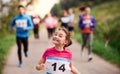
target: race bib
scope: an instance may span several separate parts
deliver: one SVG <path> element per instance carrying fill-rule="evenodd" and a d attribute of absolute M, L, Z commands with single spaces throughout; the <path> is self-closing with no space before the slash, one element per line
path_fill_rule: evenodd
<path fill-rule="evenodd" d="M 54 24 L 53 19 L 51 18 L 46 20 L 46 24 L 50 24 L 50 25 Z"/>
<path fill-rule="evenodd" d="M 91 23 L 91 20 L 85 20 L 84 19 L 83 24 L 87 24 Z"/>
<path fill-rule="evenodd" d="M 39 24 L 40 23 L 40 19 L 38 18 L 34 18 L 33 21 L 34 24 Z"/>
<path fill-rule="evenodd" d="M 90 27 L 91 20 L 85 20 L 84 19 L 83 24 L 85 24 L 85 27 L 88 28 Z"/>
<path fill-rule="evenodd" d="M 63 17 L 62 19 L 61 17 L 61 21 L 64 23 L 67 23 L 71 20 L 67 17 Z"/>
<path fill-rule="evenodd" d="M 21 27 L 22 28 L 23 27 L 27 27 L 27 20 L 16 20 L 16 25 L 17 27 Z"/>
<path fill-rule="evenodd" d="M 70 72 L 71 69 L 70 68 L 70 60 L 69 60 L 62 58 L 61 58 L 47 57 L 46 62 L 45 64 L 47 69 L 46 74 L 70 74 L 71 70 Z"/>

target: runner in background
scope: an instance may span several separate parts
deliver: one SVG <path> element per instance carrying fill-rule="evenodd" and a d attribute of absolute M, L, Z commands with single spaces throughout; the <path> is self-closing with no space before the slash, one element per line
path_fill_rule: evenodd
<path fill-rule="evenodd" d="M 32 20 L 34 25 L 33 33 L 34 31 L 34 37 L 37 39 L 39 39 L 39 28 L 41 20 L 40 16 L 38 15 L 34 15 L 36 16 L 32 16 Z"/>
<path fill-rule="evenodd" d="M 92 59 L 92 54 L 91 56 L 92 50 L 92 45 L 93 35 L 93 31 L 95 28 L 96 22 L 93 16 L 91 16 L 90 11 L 91 13 L 90 9 L 91 8 L 86 6 L 84 7 L 79 8 L 82 13 L 79 18 L 80 19 L 79 22 L 79 28 L 81 29 L 82 37 L 82 45 L 81 52 L 81 56 L 83 56 L 83 50 L 86 44 L 88 44 L 88 61 L 91 61 Z"/>
<path fill-rule="evenodd" d="M 78 70 L 73 66 L 72 61 L 72 52 L 65 47 L 67 47 L 72 44 L 72 43 L 69 31 L 68 31 L 64 28 L 60 28 L 62 29 L 58 29 L 54 34 L 52 38 L 52 41 L 54 45 L 53 47 L 47 49 L 43 54 L 42 59 L 41 59 L 36 67 L 37 70 L 41 70 L 45 68 L 46 68 L 46 74 L 71 74 L 72 71 L 72 74 L 80 74 Z"/>
<path fill-rule="evenodd" d="M 58 22 L 56 18 L 51 15 L 51 13 L 47 14 L 47 16 L 45 18 L 44 22 L 47 29 L 48 35 L 49 40 L 53 34 L 54 33 L 56 28 L 57 28 Z"/>
<path fill-rule="evenodd" d="M 28 57 L 28 34 L 29 36 L 28 31 L 33 29 L 33 24 L 30 16 L 26 15 L 25 12 L 25 7 L 21 5 L 20 6 L 19 4 L 18 9 L 19 14 L 18 15 L 14 17 L 13 21 L 11 23 L 10 28 L 15 31 L 16 31 L 16 42 L 18 49 L 17 54 L 18 52 L 19 65 L 17 66 L 22 67 L 23 63 L 22 58 L 22 49 L 21 45 L 23 44 L 25 57 Z"/>
<path fill-rule="evenodd" d="M 67 29 L 68 30 L 69 29 L 68 24 L 70 20 L 69 21 L 69 17 L 68 14 L 66 10 L 63 10 L 62 13 L 62 15 L 60 19 L 61 23 L 61 27 L 63 27 Z"/>
<path fill-rule="evenodd" d="M 68 11 L 69 21 L 68 25 L 68 29 L 72 37 L 73 37 L 74 33 L 73 34 L 74 28 L 74 22 L 75 16 L 71 7 L 70 9 L 69 7 Z"/>

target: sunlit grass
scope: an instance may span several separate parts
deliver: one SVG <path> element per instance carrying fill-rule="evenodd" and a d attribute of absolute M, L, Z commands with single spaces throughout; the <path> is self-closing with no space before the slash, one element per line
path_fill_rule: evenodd
<path fill-rule="evenodd" d="M 10 50 L 10 46 L 11 48 L 15 42 L 15 36 L 13 35 L 8 35 L 8 36 L 1 39 L 0 40 L 0 74 L 2 74 L 2 72 L 4 65 L 5 65 L 7 56 Z"/>

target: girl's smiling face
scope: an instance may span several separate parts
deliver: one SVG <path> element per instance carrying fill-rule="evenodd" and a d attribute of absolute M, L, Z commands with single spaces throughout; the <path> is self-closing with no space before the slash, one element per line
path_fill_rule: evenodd
<path fill-rule="evenodd" d="M 63 46 L 64 47 L 67 41 L 66 38 L 66 33 L 62 30 L 57 30 L 54 34 L 52 40 L 55 45 L 59 46 Z"/>

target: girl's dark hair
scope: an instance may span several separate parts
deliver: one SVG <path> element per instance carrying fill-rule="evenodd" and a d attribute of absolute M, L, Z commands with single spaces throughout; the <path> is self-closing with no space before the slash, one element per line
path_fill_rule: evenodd
<path fill-rule="evenodd" d="M 81 6 L 83 7 L 79 7 L 79 11 L 84 12 L 82 11 L 86 11 L 84 10 L 90 6 Z"/>
<path fill-rule="evenodd" d="M 26 8 L 22 5 L 20 5 L 19 4 L 18 9 L 21 8 Z"/>
<path fill-rule="evenodd" d="M 63 47 L 67 47 L 71 45 L 72 43 L 71 37 L 69 31 L 68 30 L 64 28 L 61 28 L 57 30 L 61 30 L 65 32 L 66 36 L 66 40 L 68 41 L 66 45 Z"/>
<path fill-rule="evenodd" d="M 64 13 L 67 13 L 67 10 L 64 9 L 63 11 L 62 9 L 61 16 L 64 16 Z"/>

